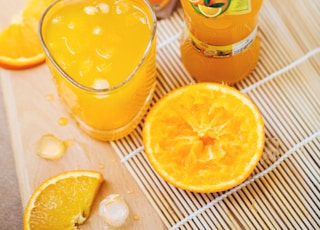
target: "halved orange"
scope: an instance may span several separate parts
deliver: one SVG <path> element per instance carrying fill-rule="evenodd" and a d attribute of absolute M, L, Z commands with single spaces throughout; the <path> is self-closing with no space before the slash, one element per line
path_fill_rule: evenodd
<path fill-rule="evenodd" d="M 38 26 L 39 20 L 41 16 L 44 11 L 54 0 L 29 0 L 26 5 L 22 13 L 14 17 L 10 25 L 1 31 L 0 36 L 0 67 L 11 69 L 23 69 L 32 67 L 40 64 L 45 61 L 45 55 L 40 43 L 38 36 Z"/>
<path fill-rule="evenodd" d="M 157 102 L 147 115 L 143 129 L 143 140 L 145 153 L 154 169 L 164 180 L 177 187 L 194 192 L 203 192 L 207 193 L 227 190 L 243 182 L 252 172 L 258 163 L 263 151 L 265 138 L 263 118 L 258 108 L 249 97 L 236 89 L 227 85 L 212 83 L 197 83 L 179 88 L 169 93 Z"/>
<path fill-rule="evenodd" d="M 89 215 L 91 206 L 96 195 L 103 180 L 102 174 L 98 172 L 89 170 L 76 170 L 62 173 L 50 178 L 41 184 L 35 191 L 31 197 L 26 207 L 24 215 L 24 230 L 46 230 L 77 229 L 77 226 L 85 222 Z"/>

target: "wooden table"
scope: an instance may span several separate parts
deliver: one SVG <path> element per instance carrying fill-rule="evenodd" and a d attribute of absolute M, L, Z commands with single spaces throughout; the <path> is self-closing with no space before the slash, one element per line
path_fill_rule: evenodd
<path fill-rule="evenodd" d="M 24 207 L 36 187 L 43 181 L 49 177 L 63 171 L 75 169 L 90 169 L 99 171 L 103 173 L 105 181 L 95 201 L 90 218 L 83 227 L 87 229 L 102 229 L 100 219 L 97 212 L 99 202 L 106 196 L 114 193 L 122 195 L 128 204 L 130 209 L 130 215 L 128 223 L 126 225 L 126 229 L 163 229 L 164 226 L 138 185 L 108 143 L 100 142 L 92 139 L 77 128 L 75 124 L 61 106 L 50 75 L 47 66 L 44 64 L 35 68 L 19 71 L 0 70 L 1 79 L 6 111 L 9 118 L 9 128 L 14 155 L 22 203 Z M 77 143 L 72 145 L 61 159 L 56 161 L 45 160 L 36 155 L 36 145 L 39 139 L 44 135 L 50 133 L 62 140 L 73 140 Z M 24 0 L 13 0 L 0 3 L 0 29 L 4 28 L 9 22 L 12 16 L 20 11 L 23 7 L 26 1 Z M 68 118 L 69 123 L 65 126 L 59 125 L 59 118 Z"/>
<path fill-rule="evenodd" d="M 123 194 L 131 209 L 130 221 L 125 229 L 159 229 L 183 226 L 182 229 L 220 229 L 290 229 L 303 228 L 316 229 L 320 227 L 319 216 L 319 180 L 320 176 L 319 163 L 319 137 L 315 136 L 307 143 L 302 142 L 320 131 L 320 106 L 318 98 L 320 97 L 320 69 L 319 65 L 320 29 L 319 20 L 320 2 L 312 0 L 300 1 L 282 0 L 265 0 L 260 15 L 260 24 L 258 33 L 261 38 L 261 57 L 256 69 L 246 79 L 235 86 L 244 91 L 255 101 L 262 112 L 265 119 L 267 135 L 266 149 L 263 158 L 254 175 L 260 176 L 254 182 L 229 193 L 205 194 L 194 194 L 176 189 L 162 181 L 151 169 L 142 151 L 131 155 L 141 144 L 140 127 L 127 139 L 111 143 L 104 143 L 93 140 L 81 132 L 65 112 L 60 104 L 46 64 L 26 71 L 14 71 L 0 70 L 3 95 L 9 120 L 9 126 L 22 202 L 24 206 L 31 194 L 40 182 L 52 175 L 66 170 L 84 168 L 102 171 L 106 181 L 94 204 L 92 214 L 84 228 L 99 229 L 100 220 L 97 215 L 97 205 L 102 198 L 111 193 Z M 181 9 L 170 18 L 159 23 L 158 44 L 158 78 L 157 99 L 178 86 L 188 84 L 193 81 L 181 64 L 179 54 L 179 35 L 183 26 Z M 47 161 L 35 155 L 35 146 L 40 137 L 48 132 L 63 140 L 74 140 L 78 143 L 68 149 L 67 153 L 58 161 Z M 24 0 L 15 0 L 2 5 L 0 9 L 0 28 L 4 27 L 15 12 L 22 8 Z M 271 80 L 252 90 L 246 90 L 250 86 L 276 74 L 279 78 Z M 59 120 L 62 116 L 70 120 L 66 126 L 59 125 Z M 300 143 L 304 143 L 300 149 L 291 149 Z M 270 157 L 269 153 L 274 153 L 274 146 L 278 152 Z"/>

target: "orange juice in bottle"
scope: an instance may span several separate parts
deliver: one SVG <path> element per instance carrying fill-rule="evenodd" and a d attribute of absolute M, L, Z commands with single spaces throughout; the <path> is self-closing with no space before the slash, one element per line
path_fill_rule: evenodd
<path fill-rule="evenodd" d="M 102 140 L 112 140 L 120 138 L 128 134 L 135 128 L 142 118 L 151 100 L 155 81 L 155 63 L 156 41 L 155 37 L 156 25 L 156 18 L 150 4 L 145 0 L 61 0 L 50 6 L 42 18 L 40 26 L 40 39 L 47 55 L 48 63 L 56 84 L 58 92 L 70 113 L 76 120 L 80 127 L 93 137 Z"/>
<path fill-rule="evenodd" d="M 262 0 L 180 0 L 184 11 L 184 17 L 186 29 L 182 36 L 180 49 L 182 62 L 192 77 L 199 81 L 208 81 L 232 84 L 244 79 L 255 67 L 259 59 L 260 41 L 257 35 L 257 28 L 258 14 L 262 4 Z"/>

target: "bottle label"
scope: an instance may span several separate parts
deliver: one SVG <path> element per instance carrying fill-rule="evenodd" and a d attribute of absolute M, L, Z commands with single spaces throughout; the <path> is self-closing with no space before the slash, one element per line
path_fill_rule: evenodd
<path fill-rule="evenodd" d="M 229 15 L 235 15 L 246 14 L 251 12 L 251 0 L 231 0 L 231 3 L 229 8 L 227 12 L 225 12 Z"/>
<path fill-rule="evenodd" d="M 247 37 L 240 41 L 236 43 L 229 45 L 221 46 L 211 45 L 204 42 L 195 37 L 191 32 L 187 29 L 188 34 L 191 40 L 192 44 L 198 51 L 198 52 L 203 54 L 204 56 L 211 57 L 219 58 L 233 56 L 238 54 L 242 52 L 248 48 L 253 42 L 256 36 L 257 32 L 257 26 Z"/>
<path fill-rule="evenodd" d="M 191 4 L 191 5 L 196 12 L 206 17 L 208 17 L 213 18 L 223 14 L 234 15 L 244 14 L 252 12 L 251 11 L 251 0 L 189 0 Z"/>

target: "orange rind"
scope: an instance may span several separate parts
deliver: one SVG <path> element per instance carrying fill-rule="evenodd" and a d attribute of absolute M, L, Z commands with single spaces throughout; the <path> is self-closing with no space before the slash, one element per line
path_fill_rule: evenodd
<path fill-rule="evenodd" d="M 226 85 L 213 83 L 197 83 L 179 88 L 169 93 L 157 102 L 147 115 L 143 128 L 143 140 L 145 153 L 155 171 L 167 182 L 179 188 L 194 192 L 202 192 L 206 193 L 224 191 L 236 186 L 243 182 L 253 171 L 260 159 L 263 151 L 265 138 L 263 118 L 258 108 L 248 96 L 234 88 Z"/>

